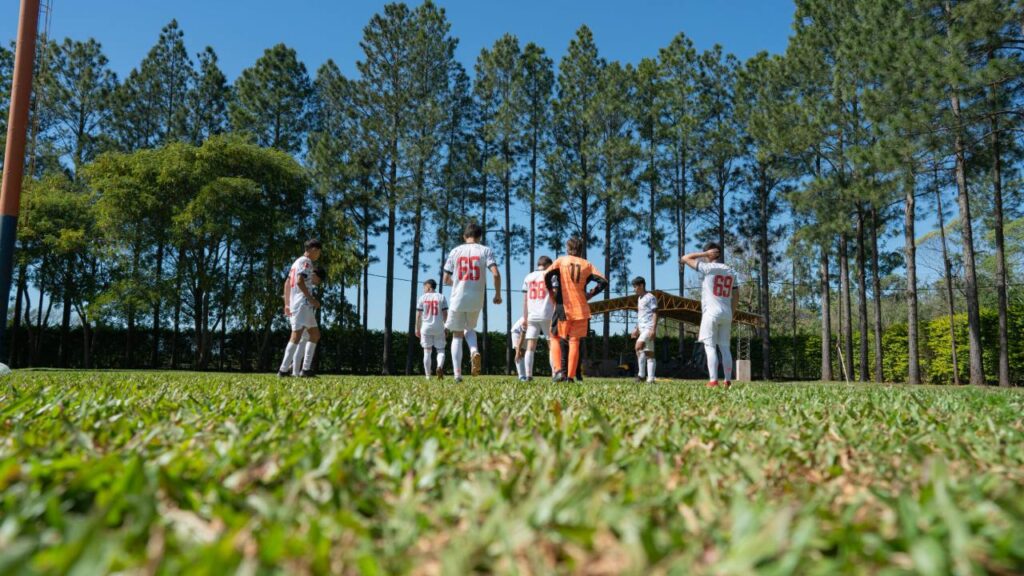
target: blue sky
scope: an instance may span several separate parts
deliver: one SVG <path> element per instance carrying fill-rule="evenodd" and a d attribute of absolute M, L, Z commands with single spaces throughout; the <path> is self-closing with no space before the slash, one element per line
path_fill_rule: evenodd
<path fill-rule="evenodd" d="M 355 63 L 363 56 L 359 46 L 363 27 L 384 3 L 356 0 L 292 0 L 288 2 L 225 0 L 50 0 L 54 7 L 50 31 L 51 37 L 96 38 L 103 46 L 113 70 L 122 78 L 141 61 L 156 40 L 162 25 L 177 18 L 190 51 L 195 54 L 209 44 L 217 51 L 223 71 L 232 79 L 257 59 L 267 47 L 282 42 L 296 49 L 312 75 L 325 60 L 334 59 L 346 74 L 355 75 Z M 508 3 L 491 0 L 444 0 L 436 2 L 445 8 L 454 34 L 459 40 L 456 57 L 471 70 L 477 54 L 506 32 L 516 35 L 522 43 L 533 41 L 544 47 L 557 63 L 580 24 L 590 26 L 603 58 L 634 63 L 646 56 L 653 56 L 679 32 L 687 34 L 701 51 L 717 43 L 743 60 L 761 50 L 782 52 L 790 35 L 794 4 L 788 0 L 635 0 L 627 3 L 602 0 L 520 0 Z M 371 278 L 371 327 L 383 327 L 383 278 Z M 0 37 L 10 39 L 16 36 L 17 1 L 7 0 L 0 14 Z M 395 328 L 404 329 L 408 311 L 408 282 L 396 281 Z M 658 268 L 659 287 L 676 288 L 674 261 Z M 513 286 L 517 288 L 528 269 L 524 261 L 512 263 Z M 636 274 L 648 274 L 645 250 L 635 247 Z M 504 326 L 505 307 L 492 307 L 491 327 Z M 410 271 L 399 262 L 396 278 L 410 278 Z M 370 271 L 383 276 L 384 258 L 379 262 Z M 513 314 L 519 314 L 520 296 L 514 297 Z M 435 263 L 439 256 L 430 253 L 426 261 Z"/>

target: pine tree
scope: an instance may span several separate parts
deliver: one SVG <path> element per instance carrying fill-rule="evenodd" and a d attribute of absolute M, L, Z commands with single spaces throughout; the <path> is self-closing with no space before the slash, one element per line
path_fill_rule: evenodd
<path fill-rule="evenodd" d="M 545 53 L 543 48 L 533 43 L 529 43 L 524 47 L 521 59 L 524 107 L 523 132 L 522 136 L 529 168 L 528 183 L 520 188 L 521 192 L 520 197 L 529 204 L 529 262 L 532 267 L 536 262 L 538 200 L 538 185 L 543 161 L 551 144 L 552 100 L 555 80 L 552 60 Z"/>
<path fill-rule="evenodd" d="M 305 65 L 298 60 L 295 50 L 280 43 L 266 50 L 253 66 L 242 71 L 235 83 L 235 96 L 228 109 L 232 128 L 237 131 L 250 134 L 257 144 L 295 154 L 301 150 L 305 142 L 309 124 L 310 97 L 312 89 Z"/>
<path fill-rule="evenodd" d="M 190 115 L 187 122 L 191 144 L 198 146 L 208 138 L 222 133 L 226 130 L 228 122 L 227 113 L 229 103 L 231 99 L 232 89 L 218 65 L 218 57 L 212 47 L 208 47 L 198 55 L 198 72 L 194 85 L 187 98 Z"/>

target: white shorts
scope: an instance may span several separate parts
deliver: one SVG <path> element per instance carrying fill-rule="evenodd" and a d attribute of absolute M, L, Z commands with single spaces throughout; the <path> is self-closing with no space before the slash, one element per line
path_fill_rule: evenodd
<path fill-rule="evenodd" d="M 420 344 L 425 350 L 435 348 L 438 350 L 444 350 L 446 345 L 446 338 L 443 332 L 439 334 L 431 334 L 421 333 Z"/>
<path fill-rule="evenodd" d="M 527 340 L 535 340 L 542 336 L 547 339 L 549 336 L 550 319 L 546 320 L 532 320 L 528 321 L 525 338 Z"/>
<path fill-rule="evenodd" d="M 716 344 L 720 346 L 728 346 L 731 338 L 732 315 L 720 315 L 714 316 L 706 314 L 702 316 L 698 337 L 698 341 L 705 344 Z"/>
<path fill-rule="evenodd" d="M 307 328 L 315 328 L 318 326 L 316 320 L 315 309 L 307 304 L 303 304 L 296 309 L 291 311 L 289 318 L 290 325 L 293 332 L 297 332 Z"/>
<path fill-rule="evenodd" d="M 449 331 L 460 331 L 475 330 L 480 311 L 455 311 L 449 310 L 448 316 L 445 326 Z"/>
<path fill-rule="evenodd" d="M 643 343 L 643 350 L 649 353 L 654 353 L 655 349 L 655 342 L 656 338 L 652 336 L 648 338 L 646 331 L 638 337 L 638 341 Z"/>

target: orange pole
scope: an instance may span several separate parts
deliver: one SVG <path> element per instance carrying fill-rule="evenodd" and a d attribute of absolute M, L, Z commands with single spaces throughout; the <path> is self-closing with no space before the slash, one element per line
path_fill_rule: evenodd
<path fill-rule="evenodd" d="M 7 314 L 13 271 L 13 259 L 24 168 L 27 129 L 34 68 L 40 0 L 22 0 L 19 21 L 7 138 L 0 195 L 0 357 L 6 342 Z"/>

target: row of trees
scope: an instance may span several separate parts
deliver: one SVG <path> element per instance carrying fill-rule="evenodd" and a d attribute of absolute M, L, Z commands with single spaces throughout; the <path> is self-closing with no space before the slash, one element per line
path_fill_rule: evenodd
<path fill-rule="evenodd" d="M 185 324 L 197 335 L 190 365 L 206 367 L 216 332 L 243 331 L 251 343 L 239 368 L 267 367 L 279 285 L 295 241 L 314 231 L 325 239 L 332 276 L 325 314 L 344 328 L 367 328 L 369 271 L 379 252 L 386 269 L 383 367 L 390 374 L 401 354 L 410 373 L 417 344 L 410 335 L 404 355 L 393 349 L 395 281 L 400 266 L 411 269 L 410 304 L 415 302 L 422 271 L 437 271 L 466 219 L 481 221 L 509 279 L 512 259 L 534 261 L 540 249 L 558 250 L 568 232 L 582 234 L 588 254 L 624 289 L 634 244 L 645 246 L 650 286 L 683 290 L 684 267 L 670 280 L 657 277 L 658 266 L 707 238 L 721 242 L 751 281 L 747 305 L 766 316 L 759 357 L 765 374 L 772 374 L 772 320 L 787 314 L 793 334 L 821 329 L 822 378 L 882 379 L 884 321 L 906 313 L 909 382 L 920 382 L 918 330 L 923 318 L 965 310 L 969 318 L 969 380 L 983 383 L 979 282 L 991 267 L 1000 334 L 998 382 L 1011 381 L 1006 353 L 1014 235 L 1004 233 L 1016 223 L 1024 12 L 1010 0 L 800 1 L 786 54 L 758 54 L 743 63 L 717 46 L 700 52 L 682 33 L 656 55 L 631 65 L 604 59 L 588 27 L 580 27 L 557 67 L 542 47 L 506 34 L 479 54 L 471 71 L 453 58 L 456 44 L 443 8 L 389 3 L 365 28 L 357 77 L 348 78 L 329 60 L 311 77 L 292 49 L 276 45 L 229 84 L 211 47 L 191 58 L 176 22 L 167 26 L 144 61 L 122 81 L 112 73 L 97 41 L 45 43 L 39 60 L 30 163 L 35 180 L 25 194 L 14 327 L 41 328 L 57 302 L 62 334 L 100 322 L 126 327 L 124 366 L 178 364 L 177 331 Z M 914 227 L 932 201 L 942 253 L 938 285 L 918 281 L 916 247 L 936 243 L 935 234 L 920 235 Z M 153 332 L 147 361 L 131 348 L 143 328 Z M 948 221 L 943 192 L 955 188 L 958 213 Z M 902 256 L 884 251 L 893 233 L 903 236 Z M 9 81 L 10 53 L 0 49 L 0 80 Z M 600 354 L 610 355 L 610 323 L 604 322 Z M 513 316 L 512 282 L 508 282 L 506 332 Z M 978 263 L 977 249 L 992 246 L 994 258 Z M 167 324 L 174 326 L 170 343 L 158 336 Z M 345 286 L 357 286 L 355 302 L 345 300 Z"/>

